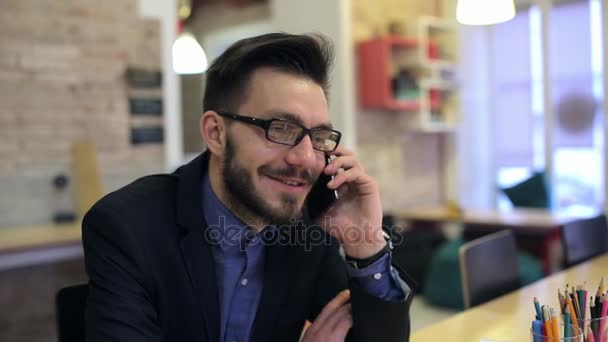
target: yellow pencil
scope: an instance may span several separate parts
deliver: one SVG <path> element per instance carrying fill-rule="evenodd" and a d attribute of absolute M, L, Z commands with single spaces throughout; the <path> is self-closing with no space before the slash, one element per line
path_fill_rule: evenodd
<path fill-rule="evenodd" d="M 558 309 L 552 308 L 550 309 L 551 317 L 551 324 L 553 331 L 552 333 L 554 338 L 555 338 L 559 339 L 561 335 L 559 327 L 559 316 L 557 310 Z"/>
<path fill-rule="evenodd" d="M 543 325 L 545 329 L 546 334 L 550 341 L 554 338 L 553 331 L 549 308 L 547 306 L 543 306 Z"/>

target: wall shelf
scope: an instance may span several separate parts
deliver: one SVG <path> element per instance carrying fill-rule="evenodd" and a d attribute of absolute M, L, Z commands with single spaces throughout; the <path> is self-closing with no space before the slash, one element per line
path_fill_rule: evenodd
<path fill-rule="evenodd" d="M 360 43 L 357 48 L 358 60 L 359 94 L 361 107 L 379 109 L 413 111 L 419 110 L 421 100 L 399 99 L 394 96 L 391 84 L 395 71 L 395 67 L 407 69 L 416 69 L 425 67 L 416 57 L 421 46 L 418 38 L 390 36 L 389 37 L 374 39 Z M 429 43 L 425 50 L 431 55 L 436 54 L 437 48 L 435 44 Z M 408 60 L 396 66 L 394 62 L 404 52 Z M 422 94 L 421 98 L 426 95 Z"/>
<path fill-rule="evenodd" d="M 458 84 L 456 80 L 457 68 L 457 61 L 449 58 L 454 56 L 453 47 L 446 43 L 442 35 L 456 33 L 455 26 L 451 21 L 432 17 L 422 17 L 414 23 L 418 33 L 417 37 L 390 36 L 372 39 L 357 44 L 358 74 L 358 93 L 359 103 L 362 108 L 405 113 L 419 116 L 419 129 L 426 131 L 453 131 L 457 123 L 458 96 L 457 92 Z"/>

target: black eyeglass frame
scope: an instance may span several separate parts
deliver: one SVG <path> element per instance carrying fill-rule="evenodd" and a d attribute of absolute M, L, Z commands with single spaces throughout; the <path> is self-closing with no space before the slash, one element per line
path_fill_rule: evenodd
<path fill-rule="evenodd" d="M 223 111 L 214 111 L 221 116 L 231 119 L 263 128 L 265 132 L 266 138 L 268 140 L 275 143 L 288 146 L 297 146 L 306 135 L 312 137 L 311 133 L 320 130 L 333 132 L 337 134 L 337 139 L 335 140 L 336 146 L 331 150 L 323 150 L 315 148 L 313 143 L 313 149 L 328 153 L 336 150 L 340 142 L 342 133 L 336 130 L 323 127 L 317 127 L 309 129 L 298 123 L 292 121 L 276 118 L 264 119 Z M 275 121 L 288 123 L 299 127 L 302 129 L 302 133 L 296 138 L 293 144 L 290 144 L 273 140 L 269 136 L 269 129 L 271 125 Z"/>

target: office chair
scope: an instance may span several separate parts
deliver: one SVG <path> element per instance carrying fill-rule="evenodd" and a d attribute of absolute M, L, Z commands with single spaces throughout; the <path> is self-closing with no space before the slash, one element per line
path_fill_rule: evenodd
<path fill-rule="evenodd" d="M 565 263 L 567 267 L 580 263 L 600 254 L 604 253 L 608 251 L 608 226 L 605 215 L 600 215 L 592 218 L 577 220 L 562 226 L 562 241 L 565 254 Z"/>
<path fill-rule="evenodd" d="M 517 253 L 514 236 L 508 229 L 499 232 L 487 235 L 464 244 L 459 249 L 459 258 L 463 296 L 465 308 L 470 308 L 516 289 L 520 286 Z"/>
<path fill-rule="evenodd" d="M 58 339 L 59 342 L 85 342 L 84 323 L 84 318 L 86 302 L 88 294 L 88 284 L 80 284 L 72 286 L 66 287 L 59 290 L 56 296 L 56 312 Z"/>

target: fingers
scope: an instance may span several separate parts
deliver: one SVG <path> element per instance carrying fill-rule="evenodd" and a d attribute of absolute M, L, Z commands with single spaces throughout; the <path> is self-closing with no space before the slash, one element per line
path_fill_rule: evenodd
<path fill-rule="evenodd" d="M 354 152 L 346 148 L 342 147 L 338 147 L 335 151 L 331 153 L 337 158 L 332 159 L 330 163 L 326 166 L 325 171 L 326 169 L 326 174 L 332 174 L 336 173 L 338 169 L 342 168 L 344 169 L 348 169 L 353 167 L 360 166 L 360 165 L 354 154 Z"/>
<path fill-rule="evenodd" d="M 324 327 L 326 322 L 329 321 L 330 317 L 334 315 L 338 310 L 346 306 L 347 303 L 350 298 L 350 292 L 351 291 L 347 290 L 342 291 L 327 304 L 325 306 L 315 320 L 309 330 L 313 333 L 320 330 Z"/>
<path fill-rule="evenodd" d="M 334 155 L 338 157 L 343 156 L 353 156 L 354 154 L 355 153 L 351 150 L 347 148 L 343 147 L 338 147 L 335 151 L 330 154 Z"/>
<path fill-rule="evenodd" d="M 333 335 L 336 340 L 340 341 L 344 341 L 348 332 L 352 326 L 353 324 L 352 318 L 352 314 L 349 314 L 348 316 L 338 321 L 333 331 Z"/>
<path fill-rule="evenodd" d="M 334 176 L 334 180 L 328 183 L 328 187 L 331 189 L 338 189 L 343 183 L 354 182 L 355 185 L 363 184 L 371 179 L 364 171 L 358 160 L 353 156 L 343 156 L 333 160 L 329 165 L 327 165 L 323 172 L 326 174 Z"/>
<path fill-rule="evenodd" d="M 353 168 L 345 171 L 334 176 L 334 179 L 327 184 L 330 189 L 336 189 L 340 188 L 344 184 L 351 184 L 355 185 L 356 192 L 361 195 L 369 194 L 373 193 L 377 191 L 377 186 L 375 181 L 372 177 L 368 175 L 361 169 L 357 168 Z"/>
<path fill-rule="evenodd" d="M 325 321 L 331 314 L 342 306 L 346 304 L 350 298 L 350 290 L 343 290 L 327 304 L 325 306 L 315 320 L 315 322 L 320 321 Z"/>
<path fill-rule="evenodd" d="M 340 169 L 347 170 L 353 168 L 362 168 L 360 162 L 353 156 L 343 156 L 334 159 L 326 166 L 324 172 L 327 174 L 335 174 Z"/>
<path fill-rule="evenodd" d="M 352 311 L 351 304 L 345 304 L 337 309 L 326 321 L 317 323 L 321 323 L 317 336 L 320 337 L 320 341 L 343 341 L 348 331 L 352 326 Z M 314 324 L 317 324 L 316 320 Z"/>
<path fill-rule="evenodd" d="M 343 324 L 344 321 L 348 321 L 352 320 L 351 315 L 352 310 L 350 304 L 345 304 L 340 307 L 334 311 L 333 311 L 331 315 L 326 318 L 326 320 L 322 321 L 315 320 L 312 326 L 317 325 L 318 333 L 323 334 L 321 335 L 333 334 L 338 325 Z"/>
<path fill-rule="evenodd" d="M 368 184 L 371 185 L 369 189 L 365 189 L 365 193 L 375 190 L 373 186 L 374 182 L 373 178 L 367 175 L 359 161 L 350 151 L 346 150 L 348 152 L 340 151 L 340 156 L 332 160 L 325 168 L 323 172 L 328 175 L 334 175 L 334 180 L 328 183 L 330 189 L 336 189 L 345 183 L 353 183 L 353 185 L 359 186 Z"/>
<path fill-rule="evenodd" d="M 352 307 L 350 303 L 344 305 L 337 310 L 336 310 L 334 315 L 330 316 L 330 318 L 325 323 L 328 329 L 335 331 L 339 325 L 344 325 L 345 322 L 352 322 Z"/>

